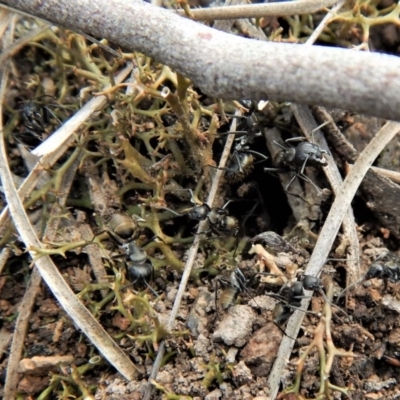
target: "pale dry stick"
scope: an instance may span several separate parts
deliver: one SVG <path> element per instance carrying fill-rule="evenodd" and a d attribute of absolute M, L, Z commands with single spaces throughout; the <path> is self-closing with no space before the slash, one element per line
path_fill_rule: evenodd
<path fill-rule="evenodd" d="M 285 16 L 307 14 L 315 12 L 331 6 L 337 2 L 337 0 L 298 0 L 300 1 L 295 1 L 279 3 L 257 4 L 229 6 L 228 10 L 224 7 L 219 7 L 196 9 L 190 9 L 190 17 L 195 20 L 209 21 L 216 20 L 251 18 L 260 18 L 268 16 Z M 185 12 L 182 10 L 177 11 L 177 13 L 182 16 L 186 16 Z"/>
<path fill-rule="evenodd" d="M 350 206 L 343 220 L 343 231 L 345 238 L 349 240 L 347 263 L 347 285 L 350 285 L 359 280 L 362 274 L 361 270 L 360 261 L 361 254 L 354 216 L 354 214 Z M 330 10 L 310 36 L 305 44 L 310 46 L 314 44 L 317 39 L 332 18 L 341 8 L 345 4 L 346 0 L 341 0 Z M 328 159 L 328 168 L 324 168 L 324 170 L 333 190 L 335 194 L 342 184 L 342 178 L 337 166 L 332 159 Z M 308 140 L 312 140 L 311 132 L 316 128 L 316 122 L 310 111 L 309 107 L 299 106 L 298 115 L 305 115 L 305 121 L 313 121 L 308 126 L 304 126 L 303 129 Z M 327 141 L 321 131 L 320 139 L 323 148 L 328 149 Z"/>
<path fill-rule="evenodd" d="M 107 100 L 105 96 L 99 96 L 92 99 L 71 118 L 67 121 L 50 137 L 32 152 L 41 158 L 35 167 L 29 174 L 18 190 L 18 193 L 22 201 L 28 196 L 35 187 L 44 170 L 53 166 L 54 164 L 69 146 L 74 139 L 74 134 L 81 125 L 86 121 L 97 111 L 101 109 L 107 104 Z M 121 83 L 130 73 L 133 67 L 130 63 L 129 65 L 120 72 L 115 79 L 116 84 Z M 0 216 L 0 227 L 7 227 L 8 207 L 5 207 Z M 56 137 L 56 140 L 51 138 Z"/>
<path fill-rule="evenodd" d="M 42 281 L 39 272 L 35 266 L 32 272 L 29 284 L 19 308 L 19 314 L 15 326 L 11 348 L 8 360 L 8 366 L 4 391 L 6 399 L 14 399 L 16 395 L 15 391 L 17 386 L 19 375 L 17 369 L 23 349 L 24 341 L 29 324 L 29 320 L 31 315 L 31 310 L 35 303 L 35 299 L 40 289 L 40 285 Z M 65 207 L 68 195 L 81 160 L 79 156 L 64 175 L 60 186 L 62 191 L 57 202 L 53 204 L 50 216 L 50 220 L 46 227 L 44 235 L 44 240 L 50 242 L 55 240 L 60 223 L 60 216 L 62 207 Z"/>
<path fill-rule="evenodd" d="M 17 387 L 19 379 L 18 367 L 24 346 L 24 342 L 28 328 L 32 309 L 35 304 L 35 299 L 39 291 L 42 280 L 38 269 L 34 267 L 31 274 L 29 282 L 22 301 L 18 308 L 18 315 L 15 327 L 9 356 L 7 366 L 7 373 L 4 388 L 4 400 L 15 400 L 17 393 Z"/>
<path fill-rule="evenodd" d="M 9 257 L 11 256 L 12 252 L 10 248 L 6 247 L 4 248 L 3 248 L 0 254 L 0 276 L 3 272 L 3 270 Z M 1 106 L 0 109 L 1 111 Z"/>
<path fill-rule="evenodd" d="M 216 98 L 263 99 L 267 95 L 270 101 L 290 101 L 299 103 L 319 105 L 331 108 L 339 108 L 393 120 L 400 120 L 400 58 L 393 56 L 375 53 L 352 52 L 351 50 L 319 46 L 300 46 L 296 44 L 267 42 L 247 39 L 218 31 L 164 9 L 149 4 L 139 0 L 93 0 L 86 2 L 75 0 L 42 0 L 39 8 L 36 0 L 0 0 L 0 4 L 5 4 L 62 26 L 83 31 L 95 37 L 104 37 L 124 48 L 141 52 L 172 68 L 180 74 L 190 79 L 203 93 Z"/>
<path fill-rule="evenodd" d="M 386 169 L 378 167 L 372 166 L 371 169 L 377 173 L 385 177 L 390 179 L 394 182 L 400 184 L 400 172 Z M 348 167 L 351 168 L 353 167 L 353 164 L 348 164 Z"/>
<path fill-rule="evenodd" d="M 12 15 L 12 14 L 9 10 L 5 9 L 1 9 L 0 12 L 0 37 L 1 39 L 11 19 Z"/>
<path fill-rule="evenodd" d="M 332 9 L 328 10 L 328 12 L 313 32 L 309 37 L 306 42 L 305 44 L 308 45 L 313 45 L 326 26 L 327 26 L 330 20 L 343 6 L 346 2 L 348 0 L 342 0 L 338 1 L 336 0 L 335 5 Z"/>
<path fill-rule="evenodd" d="M 365 175 L 372 164 L 384 148 L 396 135 L 400 130 L 400 123 L 390 121 L 385 124 L 371 141 L 359 157 L 350 172 L 345 179 L 333 203 L 325 223 L 319 235 L 316 245 L 304 274 L 307 275 L 318 276 L 329 254 L 329 252 L 338 232 L 344 217 Z M 294 343 L 290 337 L 297 337 L 298 331 L 304 317 L 304 313 L 296 311 L 288 322 L 286 332 L 288 336 L 284 337 L 281 343 L 276 360 L 268 380 L 271 399 L 275 399 L 279 388 L 279 384 L 283 369 L 290 356 Z M 310 298 L 302 300 L 301 309 L 308 309 Z"/>
<path fill-rule="evenodd" d="M 343 218 L 343 227 L 345 235 L 349 238 L 350 245 L 349 248 L 349 258 L 355 261 L 349 261 L 349 269 L 353 270 L 354 280 L 360 275 L 360 267 L 359 263 L 360 253 L 358 238 L 355 228 L 354 215 L 350 207 L 348 207 Z M 289 342 L 286 341 L 286 336 L 282 341 L 278 352 L 278 356 L 275 361 L 268 380 L 271 396 L 274 399 L 278 393 L 283 369 L 287 359 L 289 359 L 294 342 L 291 338 Z M 293 104 L 291 108 L 308 140 L 312 140 L 311 133 L 317 126 L 316 122 L 310 111 L 308 106 Z M 341 176 L 336 164 L 331 158 L 328 158 L 328 166 L 323 169 L 333 189 L 336 194 L 342 182 Z M 326 15 L 310 37 L 309 37 L 305 45 L 312 46 L 329 22 L 331 15 L 337 13 L 344 4 L 346 0 L 342 0 Z M 298 317 L 297 320 L 298 325 L 296 326 L 294 321 L 291 327 L 291 333 L 287 333 L 291 337 L 297 337 L 303 319 Z M 322 147 L 326 149 L 328 148 L 325 138 L 322 136 L 323 140 Z M 321 261 L 321 269 L 325 260 Z M 297 336 L 292 336 L 294 331 Z M 287 330 L 290 328 L 288 322 Z M 317 248 L 318 240 L 315 248 Z"/>
<path fill-rule="evenodd" d="M 16 390 L 18 379 L 17 367 L 23 350 L 24 339 L 28 326 L 32 308 L 34 304 L 34 300 L 40 288 L 41 278 L 36 268 L 34 268 L 31 277 L 30 281 L 22 301 L 18 308 L 19 312 L 15 327 L 10 353 L 8 359 L 8 365 L 5 385 L 4 390 L 4 398 L 9 399 L 14 399 L 16 395 Z M 60 203 L 66 204 L 65 203 L 69 189 L 66 189 L 71 186 L 78 164 L 76 163 L 75 168 L 70 168 L 63 180 L 62 187 L 66 192 L 60 198 Z M 54 239 L 57 229 L 54 225 L 58 225 L 59 219 L 52 219 L 51 223 L 47 225 L 46 232 L 49 236 L 49 240 Z M 2 87 L 4 89 L 6 86 L 3 78 Z"/>
<path fill-rule="evenodd" d="M 12 334 L 7 328 L 3 327 L 0 330 L 0 357 L 3 358 L 7 351 L 11 342 L 12 338 Z M 19 303 L 17 303 L 16 306 L 19 306 Z"/>
<path fill-rule="evenodd" d="M 78 299 L 64 280 L 57 268 L 48 256 L 44 256 L 36 260 L 35 264 L 44 280 L 58 301 L 73 321 L 83 332 L 103 356 L 128 380 L 133 380 L 137 374 L 137 368 L 112 339 L 104 329 Z M 27 248 L 41 248 L 42 244 L 37 237 L 31 225 L 22 203 L 14 186 L 8 164 L 5 149 L 3 131 L 0 132 L 0 175 L 12 219 L 21 238 Z M 38 256 L 36 252 L 30 251 L 32 257 Z"/>
<path fill-rule="evenodd" d="M 343 220 L 343 232 L 344 236 L 349 242 L 347 253 L 347 285 L 350 285 L 359 280 L 362 274 L 360 264 L 360 259 L 361 255 L 355 221 L 353 211 L 350 206 Z M 311 134 L 318 126 L 308 106 L 293 103 L 291 107 L 298 122 L 301 127 L 304 134 L 309 141 L 315 140 L 318 145 L 324 149 L 329 150 L 328 145 L 322 132 Z M 326 157 L 327 161 L 327 166 L 323 168 L 325 174 L 335 194 L 339 191 L 343 181 L 337 165 L 332 157 Z"/>
<path fill-rule="evenodd" d="M 183 297 L 198 250 L 201 239 L 199 238 L 206 228 L 208 223 L 206 220 L 200 222 L 196 234 L 195 239 L 189 251 L 188 256 L 173 307 L 168 322 L 167 327 L 168 331 L 172 329 Z M 234 134 L 228 135 L 218 168 L 214 176 L 212 184 L 207 200 L 207 204 L 212 207 L 218 190 L 220 181 L 223 175 L 226 164 L 235 138 Z M 148 385 L 144 395 L 143 400 L 150 400 L 152 394 L 153 388 L 151 381 L 156 378 L 158 372 L 165 352 L 165 340 L 160 345 L 158 353 L 148 380 Z M 232 132 L 236 130 L 236 119 L 233 119 L 230 129 Z M 235 115 L 241 115 L 241 112 L 236 112 Z"/>

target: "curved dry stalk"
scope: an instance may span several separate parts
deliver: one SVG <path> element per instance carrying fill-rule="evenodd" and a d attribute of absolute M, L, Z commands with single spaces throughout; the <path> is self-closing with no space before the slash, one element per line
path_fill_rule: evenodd
<path fill-rule="evenodd" d="M 19 314 L 15 326 L 11 349 L 9 354 L 6 380 L 4 390 L 5 399 L 14 399 L 16 395 L 15 391 L 18 381 L 18 365 L 23 349 L 24 341 L 28 327 L 32 308 L 35 303 L 35 298 L 39 291 L 42 280 L 39 272 L 35 266 L 32 273 L 29 284 L 19 308 Z M 52 241 L 55 239 L 60 222 L 61 209 L 65 206 L 70 189 L 80 162 L 78 157 L 63 177 L 61 185 L 63 189 L 58 201 L 53 204 L 49 220 L 44 235 L 45 241 Z"/>
<path fill-rule="evenodd" d="M 304 274 L 309 275 L 318 276 L 327 258 L 345 214 L 346 213 L 357 190 L 369 168 L 384 148 L 396 135 L 400 130 L 400 124 L 396 122 L 390 121 L 385 124 L 371 141 L 359 157 L 343 183 L 331 208 L 325 223 L 319 235 L 316 245 Z M 303 313 L 296 311 L 290 319 L 288 323 L 286 332 L 288 336 L 285 336 L 282 341 L 277 356 L 276 361 L 270 374 L 268 382 L 270 386 L 270 395 L 273 400 L 279 389 L 279 384 L 283 369 L 290 356 L 294 343 L 289 337 L 296 337 L 304 315 Z M 309 305 L 310 299 L 303 299 L 301 306 L 302 309 L 307 309 Z"/>
<path fill-rule="evenodd" d="M 171 330 L 175 321 L 192 269 L 198 250 L 201 239 L 201 234 L 206 230 L 208 222 L 206 220 L 200 222 L 196 233 L 195 239 L 189 251 L 188 256 L 173 307 L 168 322 L 167 329 Z M 220 161 L 219 166 L 214 176 L 207 200 L 207 204 L 212 207 L 218 190 L 220 181 L 224 173 L 224 169 L 226 165 L 235 138 L 235 134 L 228 135 Z M 165 340 L 160 345 L 158 353 L 153 365 L 148 381 L 149 382 L 144 395 L 143 400 L 150 400 L 151 398 L 153 387 L 151 381 L 155 379 L 159 370 L 165 351 Z M 233 119 L 229 130 L 233 133 L 236 129 L 236 119 Z M 241 115 L 241 112 L 236 112 L 235 115 Z"/>
<path fill-rule="evenodd" d="M 332 108 L 340 108 L 393 120 L 400 120 L 400 58 L 377 53 L 355 52 L 350 50 L 317 46 L 303 46 L 296 44 L 266 42 L 247 39 L 221 32 L 138 0 L 93 0 L 87 3 L 76 0 L 43 0 L 38 8 L 36 0 L 0 0 L 0 3 L 48 20 L 58 25 L 80 30 L 96 37 L 104 37 L 124 48 L 137 50 L 167 65 L 188 78 L 204 93 L 217 98 L 241 98 L 264 99 L 321 105 Z"/>
<path fill-rule="evenodd" d="M 116 344 L 103 328 L 77 298 L 64 280 L 62 276 L 48 255 L 37 259 L 35 263 L 41 275 L 58 301 L 68 314 L 99 351 L 126 379 L 131 380 L 135 378 L 137 371 L 136 367 L 125 354 Z M 42 248 L 42 245 L 32 227 L 13 183 L 6 156 L 4 141 L 3 130 L 0 130 L 0 175 L 7 201 L 13 221 L 20 236 L 26 247 Z M 35 252 L 30 251 L 32 258 L 36 256 Z"/>
<path fill-rule="evenodd" d="M 343 218 L 343 230 L 345 237 L 349 240 L 348 257 L 348 266 L 349 272 L 347 276 L 351 280 L 350 284 L 358 279 L 361 275 L 359 259 L 360 259 L 360 249 L 353 212 L 350 204 Z M 310 141 L 314 139 L 311 134 L 317 127 L 317 124 L 308 106 L 296 104 L 292 104 L 291 108 L 306 138 Z M 323 169 L 336 195 L 343 182 L 340 173 L 336 164 L 330 157 L 327 166 Z M 277 357 L 270 375 L 269 382 L 273 398 L 276 396 L 280 383 L 281 372 L 284 365 Z M 323 30 L 331 17 L 331 14 L 327 14 L 305 44 L 311 46 L 315 41 Z M 318 136 L 318 144 L 323 148 L 328 150 L 328 145 L 321 131 Z M 343 5 L 346 1 L 342 0 L 332 9 L 331 13 L 336 13 Z M 303 318 L 297 319 L 298 325 L 291 327 L 293 331 L 298 332 Z"/>
<path fill-rule="evenodd" d="M 190 9 L 190 19 L 206 21 L 231 19 L 252 18 L 260 18 L 268 16 L 283 16 L 307 14 L 315 12 L 331 6 L 337 2 L 337 0 L 303 0 L 299 1 L 278 3 L 240 5 L 225 7 L 218 7 L 199 9 Z M 186 16 L 185 10 L 180 10 L 176 13 L 182 16 Z"/>

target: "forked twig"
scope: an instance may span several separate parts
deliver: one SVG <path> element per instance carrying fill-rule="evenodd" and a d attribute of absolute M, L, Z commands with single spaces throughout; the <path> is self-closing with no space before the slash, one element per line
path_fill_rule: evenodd
<path fill-rule="evenodd" d="M 359 157 L 343 183 L 333 204 L 328 215 L 325 223 L 319 235 L 315 248 L 308 265 L 305 271 L 305 275 L 317 276 L 323 266 L 338 232 L 339 228 L 355 194 L 365 175 L 372 164 L 384 148 L 396 135 L 400 130 L 400 123 L 390 121 L 385 124 L 371 141 Z M 298 332 L 304 316 L 303 313 L 295 312 L 288 322 L 286 333 L 289 335 L 284 337 L 281 343 L 277 356 L 276 361 L 270 374 L 268 382 L 270 386 L 270 395 L 273 400 L 279 389 L 280 378 L 287 359 L 289 359 L 294 343 L 295 342 L 287 336 L 297 337 Z M 308 309 L 310 299 L 304 299 L 301 305 L 302 309 Z"/>

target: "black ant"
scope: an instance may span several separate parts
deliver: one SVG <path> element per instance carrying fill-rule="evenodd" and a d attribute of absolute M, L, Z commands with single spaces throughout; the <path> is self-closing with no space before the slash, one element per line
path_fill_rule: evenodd
<path fill-rule="evenodd" d="M 225 287 L 222 291 L 219 298 L 219 302 L 221 306 L 224 310 L 230 307 L 236 300 L 239 294 L 247 290 L 247 285 L 248 281 L 241 269 L 237 268 L 231 272 L 229 277 L 229 281 L 223 278 L 217 278 L 216 282 Z M 215 301 L 217 305 L 217 286 L 215 289 Z"/>
<path fill-rule="evenodd" d="M 139 283 L 143 284 L 150 289 L 155 296 L 159 296 L 157 294 L 148 283 L 148 280 L 154 280 L 154 268 L 145 250 L 136 244 L 135 241 L 139 235 L 139 227 L 137 221 L 128 215 L 116 213 L 111 219 L 109 223 L 110 230 L 107 231 L 114 240 L 116 240 L 120 247 L 124 252 L 124 254 L 128 259 L 126 263 L 129 278 L 132 282 L 132 284 Z"/>
<path fill-rule="evenodd" d="M 381 255 L 371 264 L 365 274 L 356 282 L 349 286 L 340 293 L 338 297 L 338 300 L 350 289 L 365 280 L 369 280 L 375 278 L 384 280 L 384 290 L 386 291 L 388 286 L 388 282 L 396 283 L 400 282 L 400 258 L 394 254 L 388 252 Z"/>
<path fill-rule="evenodd" d="M 300 309 L 301 301 L 305 296 L 303 288 L 303 283 L 299 281 L 295 281 L 290 287 L 287 285 L 282 286 L 282 287 L 277 295 L 270 293 L 266 293 L 269 295 L 280 300 L 280 301 L 276 306 L 274 312 L 274 318 L 273 322 L 282 330 L 281 325 L 286 322 L 293 313 L 295 309 Z"/>
<path fill-rule="evenodd" d="M 209 224 L 209 229 L 201 233 L 206 234 L 212 232 L 219 236 L 231 234 L 236 236 L 238 232 L 238 222 L 236 218 L 228 214 L 230 213 L 226 210 L 226 206 L 230 203 L 230 199 L 222 208 L 216 207 L 211 208 L 207 203 L 202 203 L 204 204 L 194 206 L 188 213 L 189 218 L 198 221 L 202 221 L 207 220 Z"/>
<path fill-rule="evenodd" d="M 291 316 L 295 310 L 298 310 L 316 315 L 320 315 L 300 308 L 302 299 L 305 298 L 305 294 L 304 290 L 319 292 L 323 297 L 325 302 L 326 302 L 338 309 L 347 317 L 349 316 L 342 309 L 337 306 L 332 304 L 326 296 L 323 290 L 323 282 L 317 277 L 309 275 L 304 275 L 300 281 L 296 281 L 289 287 L 286 285 L 283 286 L 277 295 L 269 293 L 266 294 L 279 300 L 280 300 L 274 311 L 274 319 L 273 321 L 278 328 L 285 334 L 284 329 L 283 331 L 282 326 Z"/>
<path fill-rule="evenodd" d="M 306 139 L 302 137 L 297 137 L 295 138 L 287 139 L 284 145 L 274 140 L 274 143 L 282 149 L 275 155 L 273 162 L 276 168 L 265 168 L 264 171 L 286 172 L 293 171 L 294 175 L 284 189 L 288 190 L 291 185 L 297 177 L 298 177 L 311 184 L 319 191 L 319 189 L 310 178 L 305 175 L 304 172 L 306 166 L 323 167 L 327 165 L 327 162 L 323 155 L 328 152 L 315 144 L 310 142 Z M 296 146 L 286 145 L 291 142 L 299 142 Z"/>
<path fill-rule="evenodd" d="M 24 136 L 29 142 L 28 144 L 32 144 L 30 142 L 34 142 L 33 138 L 40 142 L 44 141 L 44 137 L 48 132 L 46 131 L 46 127 L 49 123 L 52 116 L 58 123 L 62 123 L 61 122 L 58 117 L 51 111 L 49 107 L 34 101 L 30 100 L 31 101 L 22 101 L 23 105 L 20 111 L 23 119 L 24 126 L 26 131 Z M 36 98 L 35 100 L 41 97 L 52 97 L 54 96 L 44 95 Z M 61 107 L 61 106 L 53 104 L 54 107 Z M 32 143 L 34 145 L 38 143 Z"/>
<path fill-rule="evenodd" d="M 233 116 L 233 118 L 245 118 L 244 123 L 240 123 L 237 131 L 223 133 L 225 135 L 229 134 L 242 135 L 235 139 L 235 142 L 232 153 L 228 161 L 226 168 L 222 168 L 226 171 L 226 180 L 232 183 L 238 182 L 244 179 L 249 174 L 253 167 L 255 162 L 255 156 L 263 160 L 263 161 L 268 159 L 268 157 L 261 153 L 250 149 L 249 143 L 250 145 L 256 137 L 262 136 L 261 129 L 256 113 L 253 111 L 247 116 Z"/>
<path fill-rule="evenodd" d="M 231 201 L 230 199 L 225 203 L 223 207 L 211 207 L 206 203 L 196 204 L 194 200 L 195 197 L 191 189 L 175 189 L 178 190 L 188 190 L 191 194 L 191 202 L 197 205 L 182 214 L 170 209 L 171 208 L 163 207 L 167 210 L 178 216 L 188 215 L 192 220 L 199 221 L 203 221 L 207 220 L 209 225 L 209 229 L 199 234 L 207 234 L 212 232 L 219 236 L 227 235 L 231 234 L 236 237 L 238 230 L 238 221 L 235 217 L 231 216 L 226 208 Z"/>
<path fill-rule="evenodd" d="M 388 253 L 383 256 L 377 259 L 369 268 L 365 276 L 366 281 L 367 280 L 375 278 L 382 279 L 386 282 L 384 286 L 387 286 L 387 281 L 395 283 L 400 281 L 400 259 L 393 254 Z"/>
<path fill-rule="evenodd" d="M 154 269 L 152 264 L 148 257 L 147 253 L 133 241 L 131 241 L 121 246 L 126 251 L 126 256 L 130 258 L 127 263 L 127 267 L 128 275 L 133 285 L 136 283 L 141 283 L 148 287 L 157 298 L 159 296 L 148 283 L 147 280 L 154 280 Z"/>

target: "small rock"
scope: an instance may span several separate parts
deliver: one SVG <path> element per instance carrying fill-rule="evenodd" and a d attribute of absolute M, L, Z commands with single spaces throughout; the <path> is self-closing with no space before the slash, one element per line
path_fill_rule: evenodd
<path fill-rule="evenodd" d="M 396 384 L 396 379 L 394 378 L 389 379 L 385 381 L 380 381 L 378 377 L 374 375 L 364 382 L 364 389 L 369 392 L 373 391 L 377 392 L 382 390 L 382 389 L 390 387 L 392 385 Z"/>
<path fill-rule="evenodd" d="M 400 314 L 400 301 L 387 294 L 382 299 L 382 305 L 386 307 L 388 309 L 396 312 Z"/>
<path fill-rule="evenodd" d="M 256 319 L 256 314 L 249 306 L 241 305 L 236 305 L 230 309 L 218 326 L 213 335 L 213 339 L 217 341 L 220 340 L 229 345 L 233 345 L 237 347 L 242 347 L 247 341 L 251 333 L 253 323 Z"/>
<path fill-rule="evenodd" d="M 238 349 L 234 347 L 230 347 L 228 351 L 225 358 L 228 363 L 233 363 L 235 362 L 237 353 L 238 353 Z"/>
<path fill-rule="evenodd" d="M 172 288 L 168 291 L 167 296 L 167 300 L 172 301 L 170 302 L 174 302 L 178 291 L 176 288 Z"/>
<path fill-rule="evenodd" d="M 241 353 L 241 357 L 245 363 L 249 366 L 253 374 L 257 377 L 261 377 L 268 376 L 271 368 L 276 356 L 282 337 L 282 333 L 274 323 L 270 322 L 253 334 L 248 343 Z"/>
<path fill-rule="evenodd" d="M 269 296 L 264 295 L 260 295 L 253 298 L 249 301 L 248 305 L 252 307 L 252 308 L 259 309 L 262 311 L 270 311 L 274 310 L 275 307 L 277 302 L 276 300 Z"/>
<path fill-rule="evenodd" d="M 400 340 L 400 328 L 395 328 L 390 331 L 390 332 L 388 340 L 388 343 L 394 346 L 399 346 Z"/>
<path fill-rule="evenodd" d="M 253 376 L 250 369 L 249 369 L 243 361 L 240 361 L 235 367 L 233 371 L 233 375 L 235 379 L 240 386 L 247 384 L 252 381 L 254 380 Z"/>
<path fill-rule="evenodd" d="M 222 393 L 221 390 L 217 389 L 216 389 L 211 392 L 205 397 L 205 400 L 218 400 L 222 397 Z"/>
<path fill-rule="evenodd" d="M 61 364 L 71 365 L 74 360 L 74 356 L 70 355 L 68 356 L 47 356 L 49 357 L 41 356 L 36 356 L 31 358 L 27 358 L 20 360 L 18 370 L 19 373 L 29 374 L 36 375 L 45 375 L 52 371 L 57 371 Z"/>
<path fill-rule="evenodd" d="M 17 391 L 21 393 L 27 394 L 32 396 L 33 395 L 42 391 L 48 386 L 50 379 L 49 377 L 42 377 L 29 375 L 25 375 L 19 382 Z"/>
<path fill-rule="evenodd" d="M 207 312 L 213 300 L 212 294 L 206 290 L 201 290 L 192 308 L 187 321 L 187 325 L 190 330 L 192 335 L 196 337 L 200 334 L 205 332 L 208 324 Z"/>
<path fill-rule="evenodd" d="M 194 344 L 194 349 L 197 356 L 199 356 L 203 357 L 206 359 L 210 358 L 209 357 L 209 353 L 208 348 L 210 345 L 210 340 L 202 334 L 200 334 Z"/>

